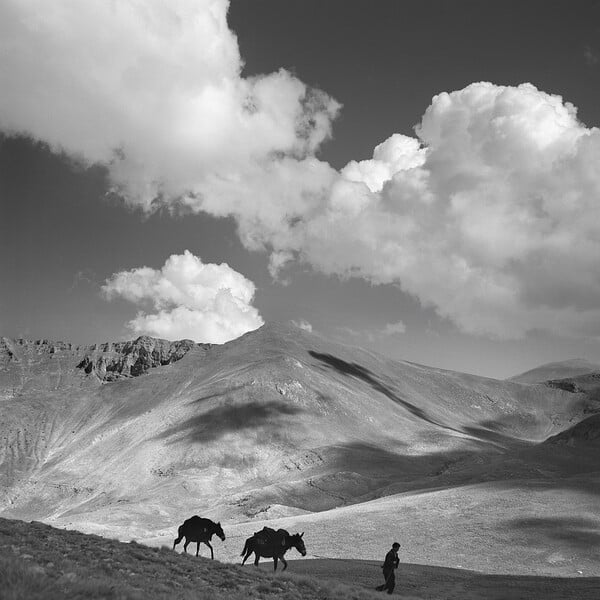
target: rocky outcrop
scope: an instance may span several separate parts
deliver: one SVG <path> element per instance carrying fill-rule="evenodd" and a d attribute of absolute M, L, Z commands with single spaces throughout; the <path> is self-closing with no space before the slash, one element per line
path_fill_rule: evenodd
<path fill-rule="evenodd" d="M 545 382 L 545 385 L 557 389 L 561 389 L 568 392 L 575 393 L 579 393 L 585 390 L 580 389 L 578 385 L 571 379 L 560 379 L 558 380 L 550 380 Z"/>
<path fill-rule="evenodd" d="M 0 337 L 0 356 L 7 360 L 20 361 L 20 355 L 25 353 L 42 355 L 45 354 L 51 354 L 70 351 L 77 352 L 82 350 L 83 348 L 68 342 L 56 341 L 45 339 L 31 340 L 20 338 L 13 339 L 6 337 Z"/>
<path fill-rule="evenodd" d="M 551 444 L 573 446 L 592 442 L 596 443 L 600 443 L 600 413 L 586 418 L 567 430 L 563 431 L 558 434 L 547 439 L 546 443 Z"/>
<path fill-rule="evenodd" d="M 11 361 L 19 362 L 15 347 L 15 342 L 9 338 L 5 337 L 0 337 L 0 364 L 4 363 L 8 363 Z"/>
<path fill-rule="evenodd" d="M 108 343 L 80 346 L 67 342 L 43 339 L 33 340 L 0 337 L 0 371 L 6 372 L 8 378 L 12 372 L 11 386 L 20 388 L 26 379 L 30 384 L 35 376 L 50 373 L 60 373 L 62 378 L 69 372 L 81 370 L 103 382 L 113 381 L 122 377 L 136 377 L 157 366 L 170 364 L 182 358 L 191 349 L 198 346 L 208 350 L 211 344 L 197 344 L 191 340 L 171 341 L 142 336 L 133 341 Z"/>
<path fill-rule="evenodd" d="M 600 408 L 600 372 L 596 371 L 575 377 L 566 378 L 555 380 L 550 380 L 544 383 L 549 387 L 560 389 L 571 393 L 584 394 L 587 396 L 588 400 L 599 406 L 593 409 Z"/>
<path fill-rule="evenodd" d="M 77 366 L 88 374 L 93 374 L 102 381 L 112 381 L 121 377 L 135 377 L 143 374 L 151 368 L 172 363 L 183 358 L 188 351 L 197 345 L 191 340 L 171 341 L 142 336 L 133 341 L 101 344 L 88 347 L 85 355 Z"/>

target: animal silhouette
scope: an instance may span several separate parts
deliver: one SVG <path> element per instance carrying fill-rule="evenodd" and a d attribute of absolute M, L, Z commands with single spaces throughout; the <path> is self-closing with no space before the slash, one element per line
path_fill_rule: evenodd
<path fill-rule="evenodd" d="M 274 570 L 277 570 L 278 560 L 282 560 L 284 571 L 287 567 L 287 562 L 283 556 L 290 548 L 294 547 L 302 556 L 306 556 L 306 549 L 302 538 L 305 533 L 290 535 L 286 530 L 282 529 L 275 530 L 264 526 L 263 530 L 254 533 L 254 535 L 246 540 L 241 556 L 243 557 L 242 566 L 253 552 L 255 555 L 254 566 L 259 564 L 260 557 L 273 558 L 274 564 Z"/>
<path fill-rule="evenodd" d="M 197 542 L 196 556 L 198 556 L 200 543 L 205 543 L 209 548 L 211 552 L 211 559 L 215 559 L 213 549 L 210 543 L 211 538 L 215 533 L 223 542 L 226 538 L 220 523 L 216 523 L 209 519 L 200 517 L 196 515 L 184 521 L 184 522 L 178 529 L 178 537 L 174 540 L 173 551 L 177 544 L 181 542 L 182 538 L 185 537 L 184 550 L 187 554 L 187 547 L 190 542 Z"/>

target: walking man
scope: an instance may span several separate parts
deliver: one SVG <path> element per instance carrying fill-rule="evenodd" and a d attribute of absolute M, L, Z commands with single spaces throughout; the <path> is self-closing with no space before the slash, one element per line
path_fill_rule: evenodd
<path fill-rule="evenodd" d="M 392 594 L 395 586 L 395 571 L 398 567 L 399 563 L 398 551 L 401 545 L 397 542 L 394 542 L 390 551 L 386 554 L 384 562 L 382 566 L 385 583 L 376 587 L 376 591 L 383 591 L 387 590 L 387 594 Z"/>

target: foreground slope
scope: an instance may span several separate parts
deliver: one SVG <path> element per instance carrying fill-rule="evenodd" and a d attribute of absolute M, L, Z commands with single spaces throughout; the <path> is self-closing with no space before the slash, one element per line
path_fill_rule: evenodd
<path fill-rule="evenodd" d="M 53 528 L 41 523 L 0 519 L 0 589 L 7 600 L 74 600 L 81 597 L 87 600 L 113 598 L 123 600 L 185 599 L 228 600 L 280 598 L 286 600 L 364 600 L 382 597 L 372 589 L 381 579 L 380 561 L 316 559 L 290 562 L 288 572 L 272 574 L 271 565 L 264 563 L 258 570 L 251 566 L 241 567 L 210 560 L 177 554 L 166 548 L 152 548 L 135 542 L 127 543 Z M 462 569 L 454 569 L 410 563 L 403 558 L 398 571 L 397 594 L 406 599 L 487 600 L 561 600 L 568 598 L 596 600 L 600 578 L 581 576 L 574 578 L 502 575 L 490 575 Z"/>
<path fill-rule="evenodd" d="M 463 523 L 450 508 L 469 499 L 479 523 L 494 509 L 495 488 L 523 490 L 550 485 L 540 496 L 551 508 L 554 492 L 585 513 L 589 500 L 576 501 L 582 487 L 593 495 L 597 493 L 598 455 L 596 446 L 543 443 L 598 411 L 598 401 L 586 394 L 555 387 L 489 379 L 392 360 L 285 325 L 275 323 L 218 347 L 143 339 L 122 347 L 74 348 L 70 345 L 5 340 L 0 375 L 2 434 L 0 457 L 6 516 L 39 520 L 123 538 L 168 539 L 178 524 L 193 513 L 223 521 L 240 539 L 263 521 L 294 519 L 311 531 L 320 555 L 337 556 L 345 551 L 330 533 L 344 529 L 336 516 L 343 506 L 352 523 L 364 516 L 373 535 L 389 526 L 387 510 L 373 512 L 371 507 L 389 499 L 402 511 L 408 497 L 417 514 L 429 515 L 425 492 L 455 497 L 430 512 L 448 520 L 445 534 L 463 540 L 466 548 L 477 535 L 476 530 L 463 531 Z M 455 566 L 446 546 L 429 539 L 423 559 Z M 527 510 L 528 495 L 514 492 L 518 500 L 506 512 Z M 380 545 L 372 544 L 357 556 L 372 559 L 381 553 Z M 465 566 L 481 565 L 480 549 L 461 560 Z M 559 558 L 557 572 L 571 573 L 572 563 Z M 227 541 L 223 549 L 231 557 L 240 552 Z M 549 564 L 546 555 L 538 554 L 539 564 Z M 478 497 L 491 499 L 477 509 Z M 321 518 L 334 520 L 319 527 Z"/>
<path fill-rule="evenodd" d="M 146 600 L 150 599 L 215 600 L 233 600 L 281 598 L 291 600 L 321 600 L 325 598 L 359 600 L 375 598 L 376 594 L 363 588 L 352 588 L 328 581 L 305 577 L 275 577 L 252 568 L 243 568 L 205 559 L 179 555 L 165 548 L 159 550 L 135 543 L 124 543 L 95 536 L 57 529 L 35 522 L 30 524 L 0 519 L 0 596 L 7 600 L 59 600 L 92 599 Z"/>

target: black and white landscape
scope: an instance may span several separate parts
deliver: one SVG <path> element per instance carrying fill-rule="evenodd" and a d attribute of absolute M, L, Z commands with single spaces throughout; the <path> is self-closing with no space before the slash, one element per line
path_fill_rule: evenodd
<path fill-rule="evenodd" d="M 367 599 L 381 574 L 378 565 L 394 540 L 401 543 L 398 593 L 408 598 L 596 598 L 600 569 L 600 5 L 597 1 L 366 0 L 0 0 L 0 591 L 34 600 L 96 598 L 202 598 Z M 290 588 L 237 565 L 246 538 L 265 526 L 303 534 L 308 557 L 289 570 L 304 575 Z M 222 523 L 225 539 L 212 540 L 218 564 L 171 553 L 179 525 L 194 514 Z M 322 576 L 352 587 L 311 587 Z"/>
<path fill-rule="evenodd" d="M 265 524 L 305 532 L 309 557 L 377 559 L 391 538 L 401 538 L 406 561 L 495 573 L 600 576 L 598 543 L 600 483 L 597 460 L 600 447 L 600 366 L 575 361 L 545 366 L 508 380 L 496 380 L 392 360 L 358 348 L 337 344 L 292 325 L 267 325 L 223 346 L 140 338 L 126 344 L 80 347 L 47 341 L 2 340 L 2 465 L 3 515 L 124 539 L 170 545 L 180 522 L 196 513 L 222 522 L 228 539 L 215 543 L 217 558 L 236 562 L 245 538 Z"/>

